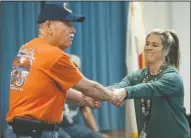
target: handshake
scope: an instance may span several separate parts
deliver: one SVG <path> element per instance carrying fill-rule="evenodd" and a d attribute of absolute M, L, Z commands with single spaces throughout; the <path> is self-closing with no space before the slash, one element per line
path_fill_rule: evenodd
<path fill-rule="evenodd" d="M 123 88 L 119 88 L 121 89 L 111 89 L 109 90 L 109 94 L 110 96 L 104 101 L 107 101 L 111 103 L 116 106 L 121 107 L 124 105 L 124 101 L 127 96 L 127 93 L 125 89 Z M 83 97 L 79 103 L 82 106 L 88 106 L 92 108 L 99 108 L 101 106 L 102 102 L 103 101 L 96 100 L 87 96 L 82 95 L 84 96 Z"/>

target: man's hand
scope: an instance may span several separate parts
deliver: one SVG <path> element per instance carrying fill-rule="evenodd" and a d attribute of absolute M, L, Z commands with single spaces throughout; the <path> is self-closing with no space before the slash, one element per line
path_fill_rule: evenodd
<path fill-rule="evenodd" d="M 80 106 L 87 106 L 93 108 L 99 108 L 100 107 L 102 103 L 100 101 L 96 101 L 96 100 L 86 96 L 83 96 L 80 102 L 79 101 Z"/>
<path fill-rule="evenodd" d="M 123 88 L 119 88 L 121 89 L 113 89 L 112 92 L 113 98 L 110 102 L 114 105 L 120 107 L 122 107 L 124 104 L 124 100 L 126 96 L 127 98 L 127 93 L 125 89 Z"/>

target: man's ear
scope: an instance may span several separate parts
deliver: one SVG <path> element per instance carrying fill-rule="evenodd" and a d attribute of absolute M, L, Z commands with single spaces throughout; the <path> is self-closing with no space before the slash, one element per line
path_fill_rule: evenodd
<path fill-rule="evenodd" d="M 45 24 L 49 29 L 51 24 L 51 23 L 48 19 L 45 23 Z"/>
<path fill-rule="evenodd" d="M 53 22 L 54 21 L 50 21 L 48 19 L 45 23 L 45 25 L 48 29 L 48 33 L 52 34 L 52 31 L 51 26 Z"/>

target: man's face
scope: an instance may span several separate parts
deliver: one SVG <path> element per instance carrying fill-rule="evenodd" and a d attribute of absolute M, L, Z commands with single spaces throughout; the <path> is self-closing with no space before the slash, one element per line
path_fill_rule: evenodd
<path fill-rule="evenodd" d="M 59 48 L 63 49 L 63 50 L 69 47 L 70 46 L 71 46 L 74 36 L 74 35 L 76 31 L 72 23 L 71 22 L 59 21 L 54 21 L 51 25 L 52 35 L 52 39 L 57 46 L 59 46 Z"/>

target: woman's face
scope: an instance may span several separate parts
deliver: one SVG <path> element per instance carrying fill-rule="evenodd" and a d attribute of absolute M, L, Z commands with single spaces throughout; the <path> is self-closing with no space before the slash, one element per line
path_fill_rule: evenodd
<path fill-rule="evenodd" d="M 160 35 L 152 34 L 150 35 L 149 35 L 146 41 L 146 43 L 144 49 L 145 59 L 147 64 L 154 64 L 162 60 L 163 62 L 165 58 L 164 49 L 163 51 L 164 47 L 164 44 L 163 46 L 162 41 Z"/>

